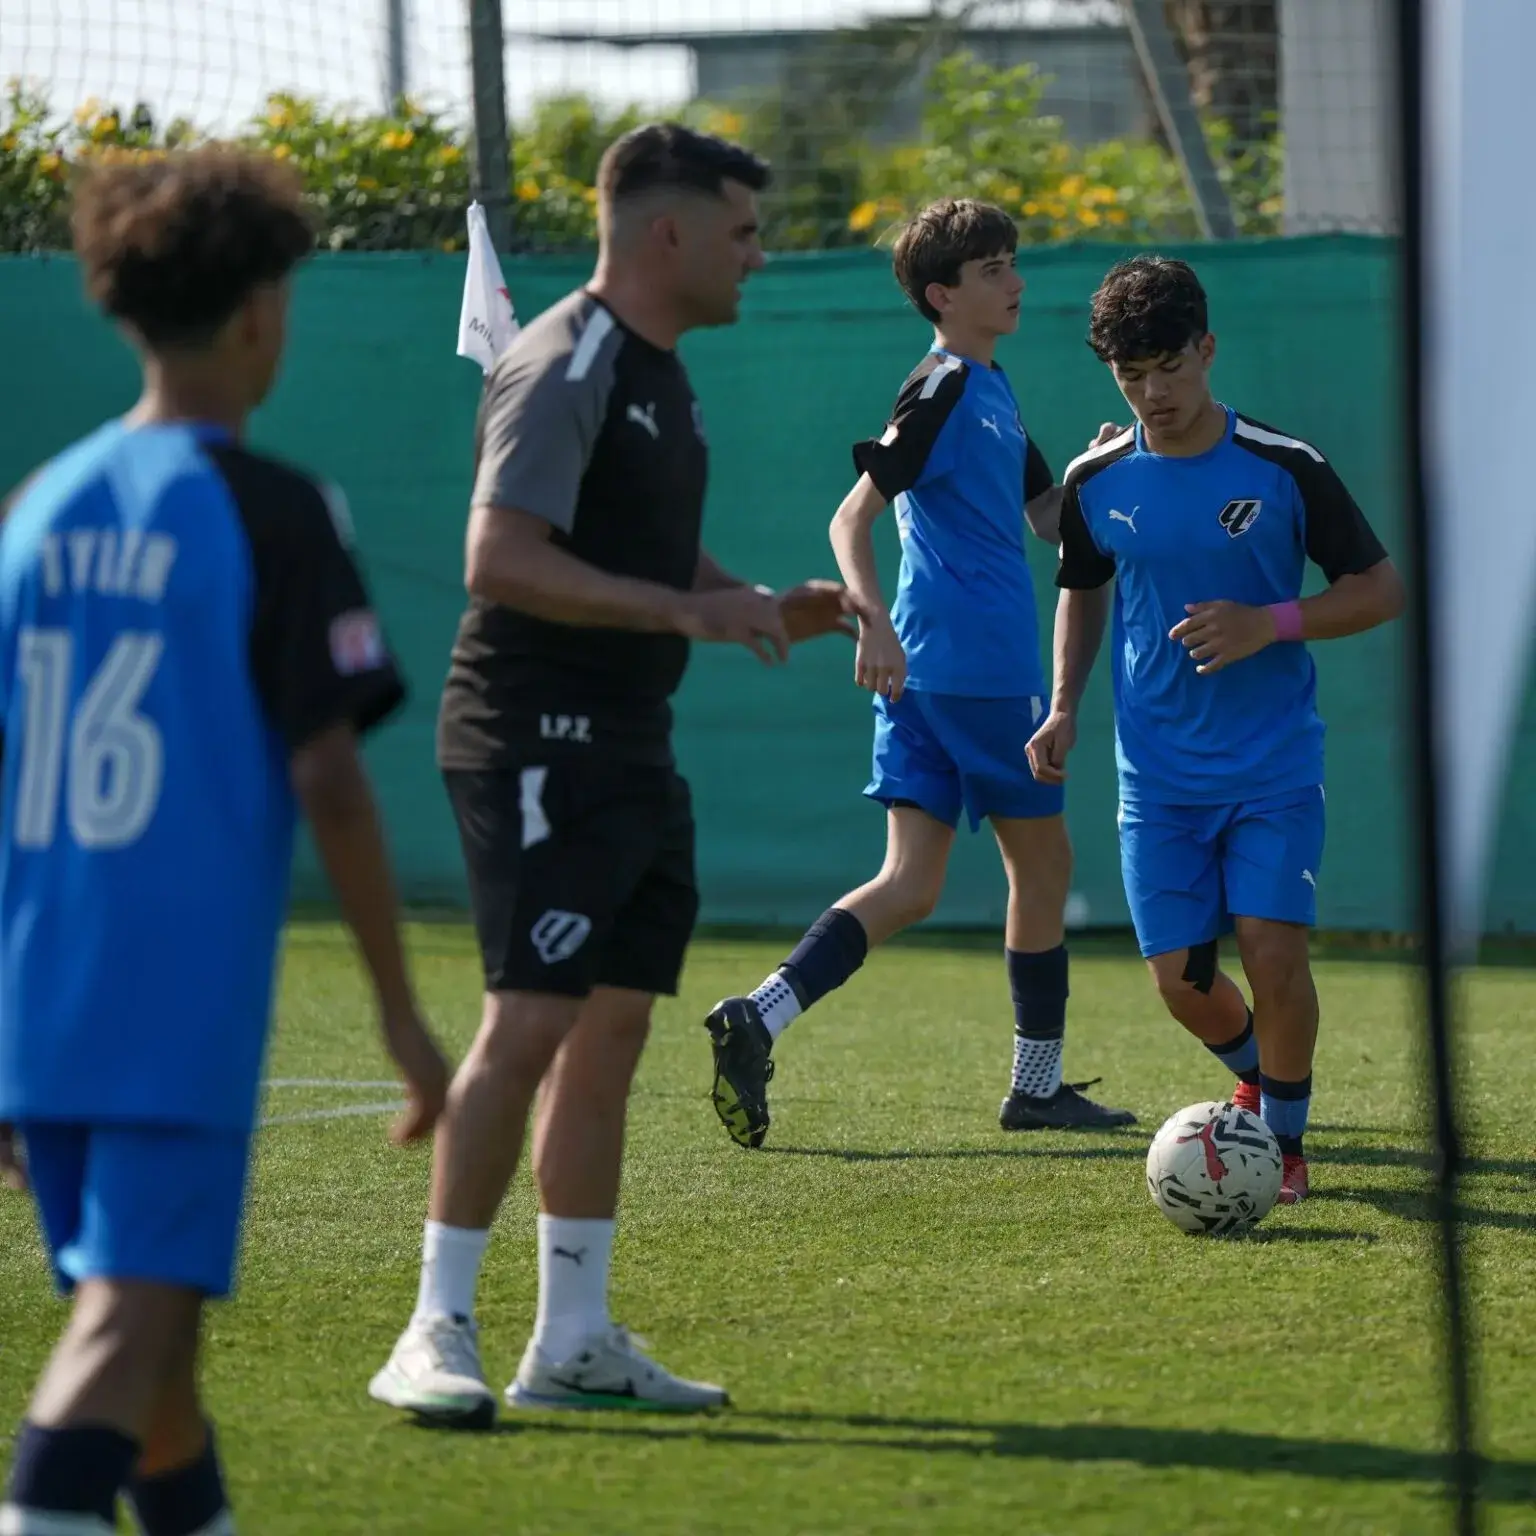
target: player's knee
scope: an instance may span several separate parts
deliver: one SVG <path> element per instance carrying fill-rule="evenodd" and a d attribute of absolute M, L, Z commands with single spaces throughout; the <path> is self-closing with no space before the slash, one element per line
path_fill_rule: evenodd
<path fill-rule="evenodd" d="M 1179 952 L 1152 957 L 1149 967 L 1162 1000 L 1172 1016 L 1181 1022 L 1209 996 L 1217 976 L 1217 947 L 1214 940 Z"/>
<path fill-rule="evenodd" d="M 575 1023 L 582 1005 L 578 999 L 539 994 L 504 992 L 487 994 L 480 1030 L 461 1070 L 468 1074 L 507 1080 L 540 1079 Z"/>
<path fill-rule="evenodd" d="M 1310 962 L 1305 939 L 1289 928 L 1265 928 L 1243 935 L 1243 965 L 1256 999 L 1271 1006 L 1284 1008 L 1304 999 L 1312 989 Z"/>
<path fill-rule="evenodd" d="M 932 916 L 937 906 L 942 888 L 942 883 L 909 874 L 895 878 L 888 884 L 888 894 L 896 928 L 905 928 L 925 921 Z"/>
<path fill-rule="evenodd" d="M 71 1374 L 81 1381 L 101 1382 L 121 1378 L 157 1383 L 175 1374 L 185 1361 L 189 1373 L 195 1356 L 198 1332 L 199 1301 L 195 1294 L 176 1287 L 102 1280 L 85 1282 L 79 1287 L 63 1349 L 70 1362 Z"/>

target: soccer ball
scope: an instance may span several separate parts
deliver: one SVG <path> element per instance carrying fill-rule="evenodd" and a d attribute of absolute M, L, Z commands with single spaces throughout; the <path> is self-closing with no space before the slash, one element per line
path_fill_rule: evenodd
<path fill-rule="evenodd" d="M 1190 1105 L 1168 1118 L 1153 1139 L 1146 1162 L 1146 1183 L 1154 1204 L 1175 1226 L 1194 1234 L 1223 1235 L 1245 1230 L 1263 1219 L 1277 1201 L 1282 1179 L 1282 1156 L 1274 1134 L 1259 1117 L 1229 1102 L 1210 1101 Z"/>

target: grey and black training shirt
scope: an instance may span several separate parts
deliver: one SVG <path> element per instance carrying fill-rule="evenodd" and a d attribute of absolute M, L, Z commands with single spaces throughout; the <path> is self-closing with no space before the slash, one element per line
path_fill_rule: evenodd
<path fill-rule="evenodd" d="M 526 512 L 549 523 L 553 543 L 606 572 L 687 590 L 693 585 L 699 554 L 708 457 L 699 407 L 677 353 L 656 347 L 629 330 L 596 298 L 577 290 L 530 322 L 496 364 L 483 397 L 476 429 L 474 504 Z M 639 760 L 670 761 L 670 700 L 686 669 L 689 643 L 679 636 L 571 626 L 549 622 L 479 599 L 471 599 L 458 630 L 438 722 L 438 757 L 442 767 L 479 769 L 505 766 L 532 743 L 598 745 Z"/>

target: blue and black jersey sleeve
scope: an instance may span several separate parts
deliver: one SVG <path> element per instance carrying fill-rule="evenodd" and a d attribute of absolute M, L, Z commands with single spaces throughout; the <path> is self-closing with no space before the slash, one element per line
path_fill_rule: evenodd
<path fill-rule="evenodd" d="M 361 734 L 387 718 L 406 697 L 402 679 L 385 641 L 350 548 L 350 521 L 338 493 L 328 493 L 303 474 L 236 447 L 213 448 L 210 453 L 236 504 L 250 548 L 254 578 L 250 657 L 256 688 L 270 720 L 292 752 L 336 725 L 349 724 Z"/>
<path fill-rule="evenodd" d="M 1322 570 L 1330 584 L 1345 575 L 1363 573 L 1388 558 L 1387 552 L 1341 478 L 1329 463 L 1306 458 L 1288 466 L 1300 490 L 1305 518 L 1305 547 L 1308 558 Z"/>
<path fill-rule="evenodd" d="M 1332 583 L 1344 575 L 1361 574 L 1389 557 L 1362 511 L 1336 471 L 1316 448 L 1245 416 L 1240 418 L 1234 441 L 1245 450 L 1283 468 L 1295 484 L 1304 520 L 1304 543 L 1307 556 Z"/>
<path fill-rule="evenodd" d="M 942 431 L 965 391 L 967 366 L 959 359 L 934 352 L 905 382 L 883 436 L 854 444 L 853 457 L 857 473 L 867 474 L 887 502 L 913 487 L 926 475 L 948 468 L 936 455 Z"/>
<path fill-rule="evenodd" d="M 1055 483 L 1054 474 L 1042 451 L 1031 436 L 1027 443 L 1024 474 L 1024 500 L 1028 502 L 1052 489 Z"/>

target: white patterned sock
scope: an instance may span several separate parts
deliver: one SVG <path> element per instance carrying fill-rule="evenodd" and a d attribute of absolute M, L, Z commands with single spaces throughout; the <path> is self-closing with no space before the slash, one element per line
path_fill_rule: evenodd
<path fill-rule="evenodd" d="M 775 1040 L 803 1010 L 791 985 L 781 972 L 775 971 L 749 997 L 757 1007 L 771 1038 Z"/>
<path fill-rule="evenodd" d="M 1033 1039 L 1014 1032 L 1013 1091 L 1037 1098 L 1048 1098 L 1055 1094 L 1062 1082 L 1063 1039 Z"/>

